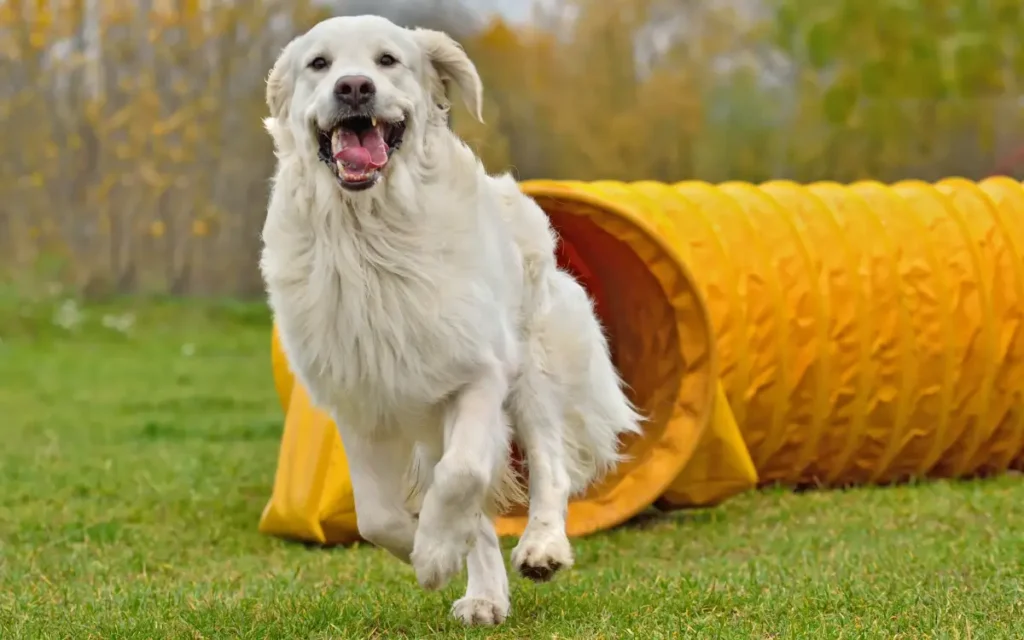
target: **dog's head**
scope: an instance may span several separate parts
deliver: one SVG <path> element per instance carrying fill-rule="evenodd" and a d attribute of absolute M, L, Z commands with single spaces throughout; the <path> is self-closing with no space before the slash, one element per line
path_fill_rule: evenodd
<path fill-rule="evenodd" d="M 278 144 L 320 163 L 324 171 L 330 171 L 344 190 L 359 191 L 371 188 L 387 176 L 394 165 L 404 162 L 403 155 L 421 153 L 429 134 L 447 126 L 448 108 L 446 88 L 449 83 L 458 87 L 471 114 L 481 120 L 482 84 L 475 67 L 461 47 L 445 33 L 426 29 L 406 29 L 378 16 L 356 16 L 325 19 L 289 43 L 281 53 L 268 77 L 266 97 L 271 116 L 266 123 Z M 290 144 L 279 144 L 286 135 Z"/>

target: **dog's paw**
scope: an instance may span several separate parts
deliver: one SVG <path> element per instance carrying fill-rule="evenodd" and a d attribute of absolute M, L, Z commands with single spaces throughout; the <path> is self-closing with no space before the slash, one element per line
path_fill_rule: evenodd
<path fill-rule="evenodd" d="M 499 602 L 484 598 L 465 596 L 454 603 L 452 607 L 452 615 L 466 625 L 477 626 L 491 626 L 501 624 L 508 615 L 510 606 L 508 602 Z"/>
<path fill-rule="evenodd" d="M 411 557 L 411 563 L 415 571 L 420 586 L 427 590 L 441 589 L 462 570 L 464 560 L 470 549 L 470 542 L 459 536 L 437 536 L 427 535 L 417 532 Z"/>
<path fill-rule="evenodd" d="M 551 529 L 528 529 L 511 554 L 512 564 L 521 575 L 535 582 L 545 582 L 553 578 L 556 572 L 573 565 L 573 555 L 570 543 L 564 532 Z"/>

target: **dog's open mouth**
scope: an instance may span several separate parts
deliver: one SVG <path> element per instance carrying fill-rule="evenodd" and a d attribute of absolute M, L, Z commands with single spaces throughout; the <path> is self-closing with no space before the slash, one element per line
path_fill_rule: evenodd
<path fill-rule="evenodd" d="M 392 154 L 401 144 L 405 129 L 405 121 L 387 122 L 368 115 L 343 118 L 331 132 L 319 130 L 320 158 L 331 166 L 342 187 L 351 190 L 361 190 L 373 186 L 379 179 Z"/>

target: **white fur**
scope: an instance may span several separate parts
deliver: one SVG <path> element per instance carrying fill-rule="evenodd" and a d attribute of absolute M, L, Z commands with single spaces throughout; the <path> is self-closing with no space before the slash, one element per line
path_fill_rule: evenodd
<path fill-rule="evenodd" d="M 285 47 L 268 80 L 266 127 L 273 138 L 278 162 L 264 230 L 260 266 L 290 365 L 316 402 L 334 417 L 348 455 L 360 535 L 412 564 L 422 587 L 439 589 L 468 563 L 467 595 L 454 604 L 453 613 L 467 624 L 496 624 L 509 614 L 509 587 L 492 519 L 505 502 L 516 499 L 508 471 L 510 441 L 515 440 L 525 452 L 530 474 L 528 525 L 511 558 L 518 571 L 541 581 L 574 560 L 564 527 L 568 499 L 618 463 L 618 436 L 639 431 L 639 418 L 625 397 L 589 298 L 576 280 L 555 266 L 556 238 L 543 211 L 506 175 L 489 177 L 472 151 L 447 128 L 445 84 L 457 85 L 472 112 L 479 117 L 482 87 L 474 65 L 454 41 L 439 31 L 403 29 L 380 17 L 364 16 L 326 19 Z M 380 182 L 365 192 L 342 190 L 329 168 L 317 159 L 316 124 L 328 122 L 335 107 L 331 86 L 345 73 L 364 73 L 376 83 L 375 112 L 389 119 L 404 117 L 408 125 L 403 146 L 393 155 Z M 305 66 L 318 54 L 331 58 L 330 69 L 316 73 Z M 375 61 L 385 49 L 401 61 L 393 67 L 379 67 Z"/>

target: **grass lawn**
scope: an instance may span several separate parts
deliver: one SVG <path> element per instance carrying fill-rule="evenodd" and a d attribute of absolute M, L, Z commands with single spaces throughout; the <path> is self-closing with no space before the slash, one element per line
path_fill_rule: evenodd
<path fill-rule="evenodd" d="M 446 614 L 465 579 L 437 594 L 419 591 L 411 570 L 373 547 L 314 549 L 257 534 L 257 521 L 270 492 L 282 419 L 270 379 L 268 319 L 261 304 L 128 303 L 82 309 L 52 301 L 25 304 L 0 298 L 0 638 L 372 638 L 397 637 L 586 638 L 1024 638 L 1024 482 L 1019 475 L 994 480 L 794 495 L 784 491 L 753 492 L 711 510 L 656 516 L 576 542 L 577 566 L 548 585 L 536 586 L 514 576 L 512 618 L 500 629 L 465 630 Z"/>

